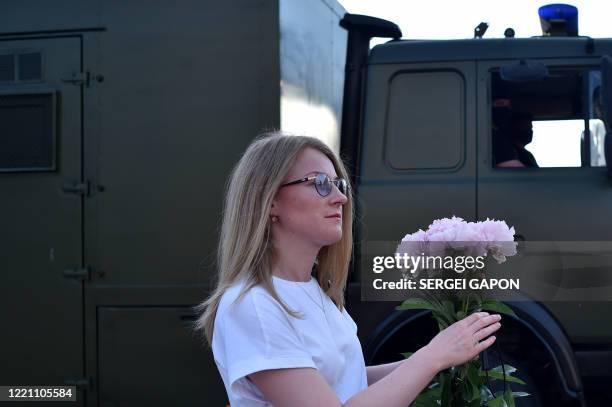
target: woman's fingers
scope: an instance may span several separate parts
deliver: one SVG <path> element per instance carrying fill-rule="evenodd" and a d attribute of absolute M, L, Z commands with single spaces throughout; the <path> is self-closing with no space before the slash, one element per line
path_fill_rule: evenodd
<path fill-rule="evenodd" d="M 486 314 L 488 315 L 479 315 L 473 323 L 469 325 L 469 328 L 473 331 L 471 332 L 476 332 L 481 329 L 498 321 L 502 318 L 499 314 L 490 315 Z"/>
<path fill-rule="evenodd" d="M 490 337 L 483 341 L 479 342 L 478 343 L 475 348 L 477 349 L 477 353 L 479 353 L 483 351 L 493 344 L 496 339 L 496 337 L 494 336 L 490 336 Z"/>
<path fill-rule="evenodd" d="M 475 332 L 474 337 L 476 341 L 479 341 L 487 337 L 496 331 L 501 327 L 501 323 L 497 322 L 496 323 L 489 325 L 484 328 L 480 329 L 479 331 Z"/>
<path fill-rule="evenodd" d="M 485 312 L 476 312 L 464 318 L 463 321 L 465 321 L 466 325 L 466 326 L 470 326 L 480 320 L 481 318 L 489 316 L 489 313 Z"/>
<path fill-rule="evenodd" d="M 435 353 L 439 354 L 440 358 L 444 363 L 444 366 L 455 366 L 466 362 L 493 344 L 496 340 L 495 336 L 490 336 L 501 327 L 499 321 L 501 317 L 499 314 L 491 315 L 486 312 L 478 312 L 468 316 L 443 330 L 433 338 L 430 344 Z"/>

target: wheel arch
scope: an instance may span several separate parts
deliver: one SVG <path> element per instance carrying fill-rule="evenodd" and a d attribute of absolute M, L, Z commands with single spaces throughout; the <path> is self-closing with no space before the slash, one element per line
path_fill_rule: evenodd
<path fill-rule="evenodd" d="M 509 325 L 508 317 L 520 330 L 520 336 L 530 335 L 532 340 L 539 342 L 546 351 L 548 357 L 553 364 L 560 384 L 569 397 L 580 401 L 580 405 L 585 405 L 582 381 L 571 345 L 566 333 L 557 319 L 540 303 L 536 301 L 509 301 L 504 303 L 513 309 L 517 316 L 503 315 Z M 433 321 L 430 310 L 393 310 L 374 330 L 365 343 L 364 354 L 366 365 L 375 363 L 384 350 L 385 345 L 402 330 L 409 326 L 415 327 L 428 325 L 427 321 Z M 427 344 L 422 342 L 421 346 Z"/>

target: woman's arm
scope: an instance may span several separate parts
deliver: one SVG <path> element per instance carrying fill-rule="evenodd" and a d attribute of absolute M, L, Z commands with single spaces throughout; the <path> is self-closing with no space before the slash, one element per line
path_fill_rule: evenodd
<path fill-rule="evenodd" d="M 288 407 L 367 407 L 375 405 L 381 405 L 392 407 L 404 407 L 410 404 L 441 368 L 440 362 L 433 356 L 430 348 L 427 346 L 420 349 L 409 358 L 389 365 L 397 365 L 396 369 L 363 391 L 358 393 L 342 404 L 336 395 L 317 370 L 310 368 L 275 369 L 257 372 L 248 376 L 262 392 L 267 400 L 275 406 Z"/>
<path fill-rule="evenodd" d="M 385 364 L 368 366 L 366 367 L 367 377 L 368 386 L 369 386 L 386 376 L 399 367 L 403 360 L 399 361 Z"/>
<path fill-rule="evenodd" d="M 381 403 L 386 406 L 408 406 L 442 368 L 440 363 L 432 354 L 429 344 L 416 352 L 408 359 L 397 362 L 397 367 L 391 372 L 363 391 L 350 398 L 344 405 L 347 407 L 356 407 L 377 405 Z"/>
<path fill-rule="evenodd" d="M 397 367 L 388 374 L 352 397 L 342 404 L 331 388 L 316 369 L 306 368 L 273 369 L 256 372 L 248 376 L 264 395 L 265 399 L 278 407 L 313 407 L 330 406 L 363 407 L 377 405 L 388 407 L 404 407 L 410 404 L 440 370 L 461 364 L 473 358 L 492 344 L 496 337 L 490 335 L 499 329 L 499 316 L 490 315 L 484 311 L 471 315 L 445 329 L 436 335 L 429 344 L 415 352 L 410 358 L 399 362 Z"/>

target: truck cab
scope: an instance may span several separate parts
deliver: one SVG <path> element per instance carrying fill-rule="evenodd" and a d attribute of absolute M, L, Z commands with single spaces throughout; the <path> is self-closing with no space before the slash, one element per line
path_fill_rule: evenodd
<path fill-rule="evenodd" d="M 605 241 L 610 239 L 612 191 L 606 160 L 605 141 L 608 88 L 610 80 L 608 55 L 612 55 L 612 39 L 594 39 L 580 36 L 450 40 L 400 40 L 401 32 L 390 22 L 347 14 L 342 22 L 349 32 L 344 120 L 356 120 L 358 126 L 344 125 L 342 137 L 344 152 L 356 169 L 354 181 L 358 204 L 357 242 L 388 241 L 427 227 L 434 219 L 456 215 L 468 220 L 501 219 L 515 227 L 517 241 Z M 511 304 L 521 318 L 506 322 L 508 335 L 499 341 L 507 359 L 519 364 L 536 388 L 528 405 L 594 405 L 611 400 L 610 390 L 602 386 L 612 378 L 608 367 L 612 361 L 612 325 L 608 316 L 612 313 L 612 301 L 534 301 Z M 393 312 L 387 304 L 358 306 L 368 364 L 399 359 L 399 353 L 426 344 L 427 338 L 415 332 L 435 333 L 426 312 Z M 529 150 L 535 161 L 526 164 L 506 152 L 517 145 L 512 138 L 521 125 L 525 133 L 522 148 Z M 358 276 L 368 271 L 356 260 L 352 294 L 357 296 Z M 367 51 L 369 38 L 377 35 L 394 38 Z M 359 109 L 351 109 L 346 97 L 359 99 Z M 612 279 L 608 271 L 597 277 L 609 286 Z M 349 307 L 357 301 L 349 299 Z"/>

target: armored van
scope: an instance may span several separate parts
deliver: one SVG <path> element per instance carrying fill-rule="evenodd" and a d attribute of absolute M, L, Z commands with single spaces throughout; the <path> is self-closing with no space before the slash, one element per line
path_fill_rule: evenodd
<path fill-rule="evenodd" d="M 257 134 L 269 128 L 306 129 L 338 149 L 346 32 L 337 24 L 345 10 L 332 0 L 308 2 L 283 1 L 123 2 L 66 0 L 49 3 L 30 1 L 4 1 L 0 15 L 0 290 L 1 302 L 0 385 L 75 386 L 75 406 L 226 406 L 227 396 L 211 354 L 192 330 L 193 308 L 209 292 L 214 270 L 214 254 L 224 186 L 232 166 Z"/>
<path fill-rule="evenodd" d="M 595 105 L 601 100 L 609 106 L 610 61 L 606 55 L 612 54 L 612 40 L 573 36 L 511 37 L 496 39 L 477 38 L 464 40 L 399 40 L 401 32 L 390 22 L 349 14 L 340 22 L 349 31 L 342 140 L 343 153 L 352 164 L 358 207 L 357 242 L 399 240 L 404 234 L 426 228 L 433 219 L 457 215 L 467 220 L 504 219 L 517 230 L 516 239 L 527 241 L 607 241 L 612 237 L 612 187 L 605 161 L 604 136 L 596 127 L 606 123 L 604 113 L 598 121 Z M 499 337 L 504 360 L 514 362 L 531 386 L 526 390 L 533 395 L 517 401 L 524 405 L 602 405 L 612 403 L 612 318 L 612 297 L 607 301 L 536 301 L 512 303 L 519 319 L 507 318 Z M 357 259 L 349 290 L 349 309 L 357 315 L 367 364 L 400 359 L 399 353 L 423 346 L 436 331 L 427 312 L 394 311 L 395 304 L 359 302 L 359 276 L 367 272 Z M 511 111 L 527 117 L 533 128 L 532 154 L 537 166 L 521 163 L 505 167 L 504 163 L 520 161 L 516 157 L 500 157 L 498 134 L 511 127 Z M 612 269 L 583 277 L 610 286 Z M 369 49 L 368 42 L 374 36 L 389 37 L 393 40 Z"/>

